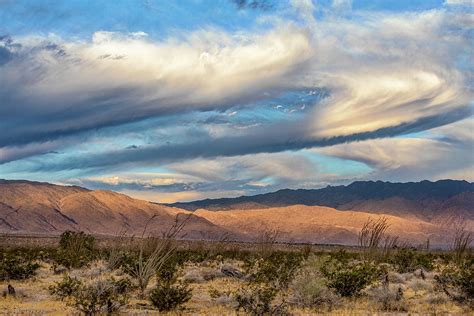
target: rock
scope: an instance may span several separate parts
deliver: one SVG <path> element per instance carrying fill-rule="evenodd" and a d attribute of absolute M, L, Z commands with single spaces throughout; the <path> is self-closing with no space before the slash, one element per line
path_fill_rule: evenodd
<path fill-rule="evenodd" d="M 224 264 L 221 268 L 221 272 L 225 275 L 229 277 L 239 278 L 240 279 L 244 277 L 244 275 L 242 272 L 231 266 L 225 265 Z"/>
<path fill-rule="evenodd" d="M 16 296 L 16 292 L 14 287 L 10 284 L 8 284 L 8 295 L 12 296 Z"/>
<path fill-rule="evenodd" d="M 399 287 L 396 294 L 396 301 L 401 301 L 401 300 L 403 297 L 403 289 L 400 287 Z"/>

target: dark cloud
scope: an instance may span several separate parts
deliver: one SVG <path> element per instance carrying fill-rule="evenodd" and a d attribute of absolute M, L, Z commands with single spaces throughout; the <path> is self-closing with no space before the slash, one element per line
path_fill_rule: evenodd
<path fill-rule="evenodd" d="M 239 136 L 230 136 L 219 138 L 203 137 L 199 142 L 142 147 L 132 150 L 127 149 L 95 154 L 68 159 L 63 161 L 47 163 L 36 166 L 35 171 L 54 171 L 70 169 L 83 169 L 132 164 L 155 164 L 166 163 L 202 157 L 206 158 L 222 156 L 235 156 L 260 153 L 271 153 L 298 150 L 308 148 L 330 146 L 343 143 L 371 139 L 390 137 L 427 130 L 458 121 L 471 115 L 470 108 L 462 108 L 444 114 L 423 118 L 411 123 L 406 123 L 392 127 L 384 128 L 374 131 L 321 139 L 308 138 L 305 125 L 300 123 L 291 123 L 281 124 L 270 127 L 254 129 L 247 134 Z"/>
<path fill-rule="evenodd" d="M 274 8 L 274 4 L 273 1 L 267 0 L 229 0 L 236 5 L 239 10 L 247 9 L 258 10 L 268 11 Z"/>

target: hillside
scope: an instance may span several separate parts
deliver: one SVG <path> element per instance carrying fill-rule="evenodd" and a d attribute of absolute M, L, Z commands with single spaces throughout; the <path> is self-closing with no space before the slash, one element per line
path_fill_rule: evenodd
<path fill-rule="evenodd" d="M 74 186 L 64 186 L 25 181 L 4 181 L 0 182 L 0 233 L 56 235 L 66 230 L 83 231 L 94 234 L 115 235 L 122 231 L 139 236 L 147 226 L 147 233 L 161 234 L 171 226 L 178 215 L 180 219 L 190 216 L 180 237 L 191 239 L 220 240 L 225 236 L 228 240 L 245 241 L 258 241 L 266 231 L 278 231 L 278 241 L 285 242 L 337 244 L 353 245 L 357 243 L 357 235 L 367 218 L 387 217 L 390 225 L 389 233 L 415 245 L 425 242 L 429 238 L 432 245 L 444 246 L 449 243 L 451 229 L 448 220 L 461 209 L 470 214 L 466 204 L 472 197 L 472 192 L 443 192 L 427 194 L 422 202 L 401 197 L 392 197 L 387 193 L 383 193 L 381 200 L 371 199 L 357 200 L 363 193 L 355 194 L 349 199 L 342 192 L 344 188 L 338 187 L 338 198 L 344 204 L 337 204 L 340 209 L 324 206 L 295 204 L 287 206 L 269 206 L 262 197 L 275 196 L 274 204 L 290 203 L 283 198 L 295 193 L 301 194 L 309 190 L 287 190 L 257 197 L 258 202 L 249 202 L 227 203 L 223 211 L 215 211 L 217 203 L 210 210 L 200 209 L 192 212 L 178 208 L 135 199 L 116 192 L 100 190 L 91 190 Z M 445 212 L 425 211 L 414 217 L 413 210 L 421 204 L 426 206 L 443 205 Z M 335 201 L 336 194 L 326 194 L 330 203 Z M 309 196 L 306 200 L 315 203 L 315 196 Z M 280 192 L 291 192 L 281 196 Z M 437 221 L 433 218 L 442 219 L 444 215 L 444 220 Z M 468 225 L 472 229 L 472 220 Z M 227 198 L 226 202 L 235 200 Z M 438 198 L 430 198 L 434 194 Z"/>
<path fill-rule="evenodd" d="M 358 233 L 368 218 L 377 219 L 381 215 L 352 211 L 340 211 L 332 208 L 315 206 L 294 205 L 285 207 L 245 210 L 217 211 L 197 210 L 194 214 L 206 218 L 211 222 L 230 231 L 237 232 L 253 238 L 262 239 L 267 232 L 277 232 L 277 240 L 285 242 L 304 242 L 328 244 L 343 244 L 352 245 L 357 242 Z M 449 243 L 449 238 L 445 238 L 450 232 L 438 226 L 421 220 L 406 219 L 394 216 L 385 216 L 390 226 L 387 232 L 394 236 L 399 236 L 400 240 L 415 244 L 423 243 L 429 238 L 431 243 L 439 245 Z"/>
<path fill-rule="evenodd" d="M 329 186 L 325 188 L 308 190 L 301 189 L 295 190 L 286 189 L 271 193 L 233 198 L 211 199 L 190 202 L 170 204 L 173 206 L 193 211 L 198 209 L 217 210 L 258 209 L 295 205 L 318 206 L 325 206 L 341 210 L 351 210 L 421 219 L 426 221 L 442 223 L 449 219 L 462 217 L 474 221 L 474 184 L 465 181 L 447 180 L 441 180 L 434 182 L 427 181 L 404 183 L 394 183 L 378 181 L 358 181 L 346 186 Z"/>
<path fill-rule="evenodd" d="M 187 238 L 200 239 L 214 239 L 228 232 L 203 219 L 186 211 L 131 198 L 125 195 L 109 191 L 93 191 L 73 186 L 62 186 L 43 183 L 24 181 L 0 181 L 0 232 L 17 233 L 29 233 L 58 234 L 66 230 L 80 230 L 90 233 L 99 234 L 114 235 L 124 230 L 131 234 L 141 234 L 148 222 L 147 233 L 161 234 L 173 224 L 177 214 L 182 219 L 189 215 L 190 217 L 183 232 Z"/>

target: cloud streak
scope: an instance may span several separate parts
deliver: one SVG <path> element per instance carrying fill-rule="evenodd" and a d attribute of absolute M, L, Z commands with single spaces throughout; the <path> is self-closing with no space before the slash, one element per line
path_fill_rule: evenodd
<path fill-rule="evenodd" d="M 283 79 L 309 56 L 309 43 L 306 33 L 289 26 L 289 30 L 277 29 L 263 35 L 233 36 L 219 31 L 199 31 L 182 40 L 175 39 L 159 42 L 148 40 L 144 34 L 121 34 L 105 32 L 95 32 L 91 43 L 71 42 L 55 39 L 59 44 L 54 43 L 48 38 L 27 38 L 9 52 L 13 57 L 0 68 L 0 77 L 4 83 L 0 89 L 0 98 L 4 101 L 0 115 L 10 118 L 0 126 L 0 146 L 22 145 L 29 142 L 50 140 L 59 137 L 106 126 L 123 124 L 155 116 L 198 110 L 223 109 L 250 99 L 259 98 L 265 89 L 275 89 L 281 86 Z M 3 49 L 10 49 L 5 44 Z"/>

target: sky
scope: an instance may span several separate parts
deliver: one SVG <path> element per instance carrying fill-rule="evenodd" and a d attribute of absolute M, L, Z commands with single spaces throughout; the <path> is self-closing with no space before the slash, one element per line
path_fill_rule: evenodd
<path fill-rule="evenodd" d="M 117 191 L 142 199 L 158 202 L 170 202 L 257 194 L 285 188 L 316 188 L 362 180 L 402 182 L 451 178 L 474 181 L 473 59 L 474 9 L 471 0 L 383 0 L 275 0 L 145 0 L 85 1 L 81 0 L 45 1 L 0 0 L 0 178 L 31 180 Z"/>

